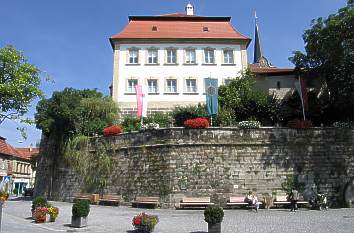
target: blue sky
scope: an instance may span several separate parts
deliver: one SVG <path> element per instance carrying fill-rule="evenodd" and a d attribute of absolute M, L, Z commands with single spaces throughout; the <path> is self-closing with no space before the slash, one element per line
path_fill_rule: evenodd
<path fill-rule="evenodd" d="M 112 80 L 113 54 L 108 38 L 112 35 L 122 30 L 126 24 L 128 15 L 155 15 L 179 12 L 184 12 L 185 5 L 189 2 L 193 4 L 197 15 L 218 16 L 231 16 L 233 25 L 243 34 L 253 38 L 254 34 L 254 13 L 256 9 L 259 20 L 263 50 L 264 54 L 273 65 L 280 67 L 288 67 L 292 65 L 288 60 L 294 50 L 303 50 L 302 35 L 305 29 L 309 28 L 312 19 L 327 16 L 346 4 L 346 0 L 246 0 L 190 0 L 132 0 L 128 1 L 118 0 L 9 0 L 0 0 L 0 48 L 9 43 L 24 53 L 30 62 L 38 67 L 51 77 L 54 82 L 43 82 L 42 87 L 47 97 L 51 97 L 52 91 L 61 90 L 66 87 L 83 88 L 96 88 L 106 95 L 110 94 L 108 88 Z M 7 138 L 8 142 L 15 147 L 22 147 L 36 144 L 40 139 L 40 132 L 33 127 L 28 127 L 28 140 L 22 139 L 20 133 L 16 131 L 16 124 L 8 121 L 0 125 L 0 135 Z M 248 60 L 252 62 L 253 46 L 253 41 L 248 49 Z M 28 117 L 33 117 L 36 102 L 34 102 Z M 23 143 L 18 143 L 21 139 Z"/>

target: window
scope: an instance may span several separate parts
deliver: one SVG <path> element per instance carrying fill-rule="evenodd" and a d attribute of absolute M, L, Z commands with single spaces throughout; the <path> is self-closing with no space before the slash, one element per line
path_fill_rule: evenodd
<path fill-rule="evenodd" d="M 224 85 L 226 85 L 231 84 L 229 83 L 233 80 L 229 78 L 224 80 Z"/>
<path fill-rule="evenodd" d="M 234 60 L 233 51 L 231 50 L 224 50 L 223 53 L 223 63 L 226 64 L 234 64 Z"/>
<path fill-rule="evenodd" d="M 158 62 L 158 50 L 156 49 L 151 49 L 149 50 L 148 51 L 148 64 L 157 64 Z"/>
<path fill-rule="evenodd" d="M 176 64 L 177 62 L 177 50 L 175 49 L 168 49 L 166 50 L 167 54 L 167 64 Z"/>
<path fill-rule="evenodd" d="M 138 80 L 136 79 L 129 79 L 128 81 L 127 92 L 130 93 L 135 93 L 135 86 L 138 84 Z"/>
<path fill-rule="evenodd" d="M 166 92 L 169 93 L 177 93 L 177 80 L 175 79 L 167 79 L 166 82 Z"/>
<path fill-rule="evenodd" d="M 157 80 L 155 79 L 149 79 L 148 82 L 148 93 L 156 93 L 158 92 L 157 85 Z"/>
<path fill-rule="evenodd" d="M 186 89 L 185 89 L 187 93 L 193 93 L 197 92 L 197 83 L 196 79 L 186 79 L 185 82 L 186 80 L 185 84 Z"/>
<path fill-rule="evenodd" d="M 130 50 L 128 51 L 129 55 L 129 64 L 138 64 L 139 60 L 139 50 L 135 49 Z"/>
<path fill-rule="evenodd" d="M 185 63 L 188 64 L 196 64 L 196 53 L 194 49 L 187 49 L 185 52 Z"/>
<path fill-rule="evenodd" d="M 214 50 L 212 49 L 205 49 L 204 52 L 205 58 L 204 62 L 206 63 L 204 64 L 214 64 Z"/>

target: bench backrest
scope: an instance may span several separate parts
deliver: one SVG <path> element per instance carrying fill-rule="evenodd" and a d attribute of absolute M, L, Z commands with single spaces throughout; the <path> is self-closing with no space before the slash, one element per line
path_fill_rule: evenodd
<path fill-rule="evenodd" d="M 276 196 L 276 201 L 288 201 L 287 196 Z"/>
<path fill-rule="evenodd" d="M 135 199 L 136 202 L 159 202 L 159 197 L 147 197 L 137 196 Z"/>
<path fill-rule="evenodd" d="M 121 200 L 122 198 L 122 196 L 120 195 L 116 195 L 108 194 L 106 195 L 102 195 L 102 199 L 118 200 Z"/>
<path fill-rule="evenodd" d="M 75 193 L 72 195 L 76 198 L 91 198 L 92 194 L 86 193 Z"/>
<path fill-rule="evenodd" d="M 185 203 L 210 203 L 210 197 L 183 197 L 182 202 Z"/>
<path fill-rule="evenodd" d="M 229 197 L 229 201 L 230 203 L 234 202 L 241 203 L 245 201 L 245 197 L 240 197 L 234 196 L 236 197 Z"/>

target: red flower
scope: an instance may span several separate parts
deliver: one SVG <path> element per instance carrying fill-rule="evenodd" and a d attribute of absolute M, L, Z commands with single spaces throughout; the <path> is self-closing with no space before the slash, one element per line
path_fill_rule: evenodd
<path fill-rule="evenodd" d="M 194 119 L 189 119 L 185 121 L 184 122 L 184 126 L 188 128 L 205 128 L 209 127 L 209 123 L 208 119 L 204 118 L 196 118 Z"/>
<path fill-rule="evenodd" d="M 117 135 L 123 132 L 122 128 L 118 126 L 114 126 L 116 125 L 112 126 L 111 126 L 103 129 L 103 134 L 104 136 L 108 136 Z"/>
<path fill-rule="evenodd" d="M 303 129 L 313 127 L 313 125 L 312 121 L 306 120 L 295 119 L 288 122 L 288 127 L 298 129 Z"/>

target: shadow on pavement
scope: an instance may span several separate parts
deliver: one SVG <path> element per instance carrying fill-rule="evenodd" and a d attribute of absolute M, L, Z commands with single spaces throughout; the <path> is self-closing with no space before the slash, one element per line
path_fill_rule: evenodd
<path fill-rule="evenodd" d="M 207 233 L 209 232 L 201 231 L 196 231 L 192 232 L 189 233 Z"/>

